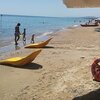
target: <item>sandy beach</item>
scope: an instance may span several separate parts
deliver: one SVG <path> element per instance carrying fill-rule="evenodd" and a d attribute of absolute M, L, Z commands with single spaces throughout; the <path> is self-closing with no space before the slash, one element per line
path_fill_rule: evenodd
<path fill-rule="evenodd" d="M 72 28 L 57 32 L 56 34 L 52 35 L 53 39 L 49 43 L 47 48 L 43 48 L 42 51 L 31 64 L 27 65 L 22 68 L 23 67 L 14 67 L 2 65 L 0 65 L 0 100 L 100 100 L 100 83 L 95 81 L 93 81 L 93 78 L 91 72 L 91 65 L 96 58 L 100 58 L 100 32 L 96 32 L 95 29 L 96 27 L 84 28 L 86 27 L 75 27 L 77 28 Z M 29 55 L 32 51 L 36 51 L 38 49 L 26 49 L 22 48 L 22 49 L 12 52 L 6 53 L 2 55 L 0 55 L 0 60 L 3 59 L 11 57 Z"/>

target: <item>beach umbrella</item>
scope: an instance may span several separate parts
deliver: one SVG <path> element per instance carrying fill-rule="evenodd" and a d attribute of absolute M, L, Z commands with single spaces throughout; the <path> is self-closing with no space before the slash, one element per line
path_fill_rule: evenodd
<path fill-rule="evenodd" d="M 100 0 L 63 0 L 64 4 L 69 8 L 85 8 L 86 7 L 91 8 L 96 7 L 100 7 Z"/>

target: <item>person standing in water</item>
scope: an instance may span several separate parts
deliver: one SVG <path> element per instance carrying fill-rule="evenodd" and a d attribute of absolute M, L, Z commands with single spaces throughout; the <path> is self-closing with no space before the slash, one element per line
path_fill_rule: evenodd
<path fill-rule="evenodd" d="M 26 42 L 26 29 L 24 27 L 24 32 L 22 33 L 23 37 L 23 43 L 25 46 Z"/>
<path fill-rule="evenodd" d="M 23 43 L 25 46 L 26 42 L 26 29 L 24 27 L 24 32 L 22 33 L 23 37 Z"/>
<path fill-rule="evenodd" d="M 17 23 L 16 27 L 15 28 L 15 45 L 18 45 L 18 41 L 20 38 L 20 28 L 19 30 L 20 23 Z"/>
<path fill-rule="evenodd" d="M 31 39 L 31 43 L 34 43 L 34 34 L 33 34 Z"/>
<path fill-rule="evenodd" d="M 24 27 L 23 37 L 23 41 L 26 41 L 26 29 Z"/>

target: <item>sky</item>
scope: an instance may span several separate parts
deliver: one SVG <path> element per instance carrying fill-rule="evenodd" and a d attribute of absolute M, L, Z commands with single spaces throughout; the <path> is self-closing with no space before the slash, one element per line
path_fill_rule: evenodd
<path fill-rule="evenodd" d="M 55 17 L 74 17 L 89 16 L 95 16 L 99 17 L 100 15 L 100 8 L 87 8 L 89 9 L 83 8 L 84 9 L 76 8 L 78 9 L 74 8 L 68 8 L 63 4 L 63 0 L 0 0 L 0 14 L 5 14 L 18 15 L 22 15 L 37 16 L 48 16 L 52 17 L 50 16 Z"/>

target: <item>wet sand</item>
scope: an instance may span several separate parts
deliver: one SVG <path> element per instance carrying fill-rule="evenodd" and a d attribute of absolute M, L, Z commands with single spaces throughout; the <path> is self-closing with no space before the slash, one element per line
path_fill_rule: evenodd
<path fill-rule="evenodd" d="M 53 38 L 48 45 L 47 48 L 43 48 L 42 51 L 32 63 L 23 67 L 18 68 L 13 66 L 13 67 L 2 65 L 0 65 L 0 99 L 3 100 L 100 100 L 100 94 L 99 96 L 100 90 L 100 83 L 93 80 L 90 67 L 95 58 L 99 58 L 100 56 L 100 32 L 96 32 L 94 27 L 89 28 L 77 27 L 78 28 L 69 29 L 61 31 L 56 34 L 52 35 Z M 2 59 L 10 57 L 27 55 L 36 50 L 38 49 L 26 49 L 22 48 L 22 49 L 12 52 L 6 53 L 0 56 L 0 59 Z"/>

